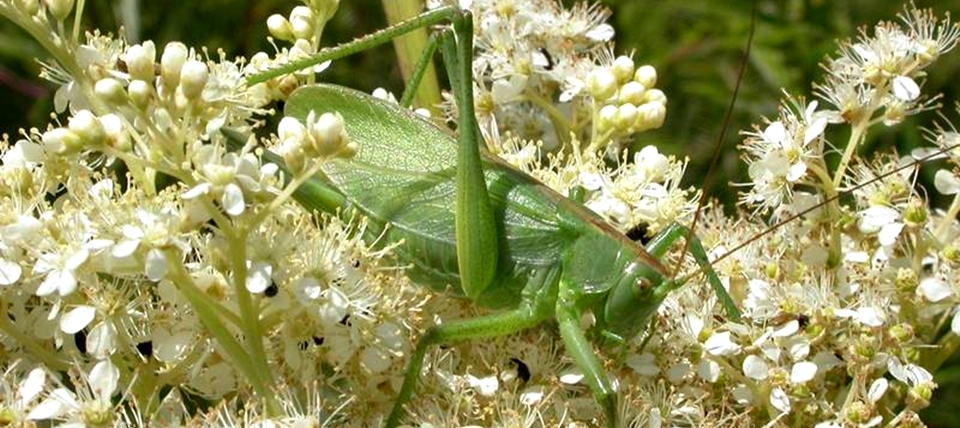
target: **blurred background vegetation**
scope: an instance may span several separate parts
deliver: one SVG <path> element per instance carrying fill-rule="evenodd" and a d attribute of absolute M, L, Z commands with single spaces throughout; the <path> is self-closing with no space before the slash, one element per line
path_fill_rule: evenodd
<path fill-rule="evenodd" d="M 730 183 L 747 181 L 735 149 L 739 141 L 737 133 L 766 117 L 775 117 L 781 88 L 793 94 L 810 94 L 821 73 L 818 63 L 837 49 L 836 41 L 855 37 L 860 26 L 896 19 L 904 4 L 898 1 L 856 0 L 840 1 L 814 0 L 760 0 L 756 33 L 740 96 L 731 121 L 717 173 L 705 183 L 701 183 L 735 83 L 740 59 L 747 40 L 752 2 L 743 0 L 725 1 L 602 0 L 613 12 L 612 24 L 617 28 L 617 53 L 633 53 L 636 63 L 656 65 L 660 77 L 658 85 L 669 97 L 667 122 L 661 130 L 641 135 L 638 144 L 657 144 L 663 152 L 690 157 L 689 185 L 705 186 L 708 192 L 732 210 L 736 189 Z M 265 19 L 274 12 L 286 15 L 297 2 L 289 0 L 215 0 L 175 2 L 145 2 L 137 0 L 87 0 L 85 26 L 115 33 L 122 26 L 129 41 L 154 40 L 160 50 L 167 41 L 179 40 L 189 45 L 224 50 L 229 57 L 273 50 L 266 41 Z M 35 42 L 8 22 L 0 21 L 0 97 L 3 101 L 0 132 L 14 135 L 20 127 L 46 127 L 52 108 L 52 87 L 36 78 L 39 68 L 36 60 L 48 57 Z M 323 79 L 369 91 L 380 85 L 399 94 L 403 87 L 392 49 L 388 46 L 335 63 Z M 325 34 L 326 43 L 333 45 L 385 26 L 380 0 L 344 0 Z M 937 373 L 941 386 L 924 420 L 933 427 L 960 426 L 960 415 L 951 407 L 960 397 L 960 370 L 956 361 Z M 943 93 L 946 100 L 957 100 L 960 90 L 953 79 L 960 74 L 960 51 L 938 60 L 924 86 L 925 94 Z M 919 128 L 908 123 L 871 135 L 864 152 L 894 146 L 902 155 L 924 142 Z M 934 7 L 939 14 L 960 10 L 960 0 L 916 1 L 918 7 Z M 910 121 L 929 125 L 935 119 L 930 113 Z M 946 116 L 956 123 L 958 116 L 951 101 Z M 833 141 L 843 141 L 843 135 L 836 135 Z"/>

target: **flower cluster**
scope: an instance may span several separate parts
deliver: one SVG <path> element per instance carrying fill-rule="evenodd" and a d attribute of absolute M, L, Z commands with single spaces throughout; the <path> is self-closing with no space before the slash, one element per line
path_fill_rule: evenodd
<path fill-rule="evenodd" d="M 271 103 L 314 81 L 325 63 L 253 84 L 266 70 L 293 65 L 318 53 L 324 26 L 338 7 L 338 0 L 304 0 L 288 14 L 266 19 L 275 49 L 234 60 L 177 42 L 133 44 L 95 31 L 82 38 L 68 18 L 83 16 L 82 3 L 69 0 L 0 0 L 0 15 L 32 34 L 52 57 L 40 76 L 58 85 L 53 123 L 0 140 L 0 412 L 0 424 L 143 425 L 379 425 L 395 401 L 415 342 L 430 325 L 489 314 L 465 299 L 427 290 L 407 278 L 405 260 L 393 254 L 405 242 L 388 242 L 382 227 L 345 210 L 318 215 L 291 201 L 331 156 L 349 158 L 360 149 L 338 113 L 272 119 Z M 619 420 L 626 426 L 922 426 L 917 412 L 929 405 L 936 385 L 931 375 L 960 344 L 960 250 L 955 243 L 960 232 L 960 133 L 945 125 L 929 132 L 936 147 L 917 151 L 908 158 L 855 159 L 856 148 L 876 126 L 892 126 L 936 104 L 922 92 L 924 72 L 958 43 L 960 26 L 908 5 L 899 24 L 883 23 L 849 43 L 824 65 L 827 74 L 813 101 L 786 94 L 777 118 L 744 133 L 744 153 L 752 179 L 742 201 L 752 215 L 732 219 L 716 208 L 703 213 L 699 236 L 744 318 L 733 321 L 692 266 L 680 266 L 688 284 L 669 294 L 645 332 L 613 349 L 596 349 L 617 384 Z M 699 191 L 679 187 L 685 163 L 648 146 L 631 151 L 628 143 L 665 121 L 666 103 L 655 68 L 613 53 L 607 11 L 593 4 L 564 9 L 556 0 L 459 2 L 475 12 L 477 54 L 473 64 L 478 116 L 490 151 L 560 193 L 588 207 L 624 233 L 645 228 L 647 236 L 691 217 Z M 587 426 L 604 420 L 587 383 L 549 326 L 505 337 L 428 350 L 419 386 L 406 408 L 405 421 L 417 426 Z M 916 159 L 943 161 L 934 188 L 954 200 L 946 210 L 931 209 L 913 185 Z M 839 134 L 849 137 L 838 165 L 826 160 Z M 591 338 L 604 334 L 589 328 L 597 314 L 586 313 L 581 320 Z M 788 220 L 767 232 L 767 220 Z M 275 133 L 259 127 L 278 122 Z"/>
<path fill-rule="evenodd" d="M 613 28 L 605 22 L 610 13 L 597 5 L 578 4 L 568 10 L 551 0 L 523 1 L 476 0 L 468 3 L 475 16 L 475 41 L 477 53 L 473 65 L 478 120 L 484 130 L 509 131 L 524 139 L 541 141 L 544 151 L 553 152 L 568 148 L 577 141 L 585 143 L 589 150 L 609 151 L 614 159 L 621 148 L 634 134 L 661 126 L 666 114 L 666 95 L 655 87 L 657 76 L 653 66 L 636 67 L 629 56 L 614 57 L 612 50 Z"/>

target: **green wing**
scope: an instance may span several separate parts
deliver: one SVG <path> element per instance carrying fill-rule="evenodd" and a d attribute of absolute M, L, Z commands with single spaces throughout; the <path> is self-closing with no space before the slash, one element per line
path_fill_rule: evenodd
<path fill-rule="evenodd" d="M 388 239 L 392 242 L 403 239 L 404 261 L 411 262 L 440 286 L 458 281 L 454 235 L 454 222 L 456 142 L 448 133 L 408 111 L 360 92 L 338 86 L 314 85 L 300 88 L 289 97 L 284 114 L 304 120 L 311 110 L 318 114 L 335 111 L 343 116 L 348 138 L 358 146 L 357 155 L 350 159 L 333 159 L 323 166 L 324 179 L 341 192 L 353 206 L 380 225 L 389 224 Z M 490 196 L 499 220 L 501 257 L 502 274 L 516 276 L 518 281 L 540 267 L 555 266 L 559 263 L 561 246 L 569 240 L 560 224 L 564 222 L 555 197 L 543 192 L 543 185 L 489 155 L 484 155 L 484 167 Z M 500 277 L 501 282 L 512 280 Z"/>

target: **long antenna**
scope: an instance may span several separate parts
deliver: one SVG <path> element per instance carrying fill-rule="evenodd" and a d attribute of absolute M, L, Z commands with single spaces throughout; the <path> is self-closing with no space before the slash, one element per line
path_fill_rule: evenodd
<path fill-rule="evenodd" d="M 737 245 L 732 249 L 710 261 L 711 266 L 721 261 L 760 238 L 769 234 L 780 227 L 788 223 L 804 216 L 834 201 L 866 186 L 884 179 L 892 175 L 911 168 L 918 167 L 925 162 L 940 157 L 945 153 L 956 148 L 960 147 L 960 143 L 949 146 L 943 147 L 913 161 L 900 166 L 894 169 L 883 173 L 870 179 L 838 192 L 829 198 L 783 219 L 775 223 L 767 228 L 762 232 L 753 236 Z M 695 273 L 688 276 L 687 279 L 702 273 L 702 268 Z"/>
<path fill-rule="evenodd" d="M 741 85 L 748 63 L 756 25 L 757 5 L 757 1 L 753 0 L 752 5 L 751 16 L 749 33 L 747 43 L 741 58 L 737 79 L 729 105 L 725 113 L 721 130 L 714 147 L 711 161 L 707 170 L 706 177 L 712 177 L 718 161 L 736 103 Z M 695 231 L 707 199 L 707 194 L 705 191 L 701 193 L 695 213 L 687 234 L 684 239 L 684 243 L 679 260 L 675 265 L 669 278 L 675 278 L 684 262 L 690 243 L 690 236 Z"/>

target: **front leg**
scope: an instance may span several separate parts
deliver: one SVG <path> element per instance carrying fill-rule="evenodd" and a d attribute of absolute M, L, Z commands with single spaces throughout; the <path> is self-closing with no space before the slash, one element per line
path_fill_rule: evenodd
<path fill-rule="evenodd" d="M 563 340 L 567 351 L 583 374 L 597 402 L 603 410 L 607 428 L 617 428 L 617 394 L 585 333 L 580 324 L 581 312 L 577 306 L 578 286 L 561 279 L 559 295 L 556 306 L 556 313 L 560 334 Z"/>

